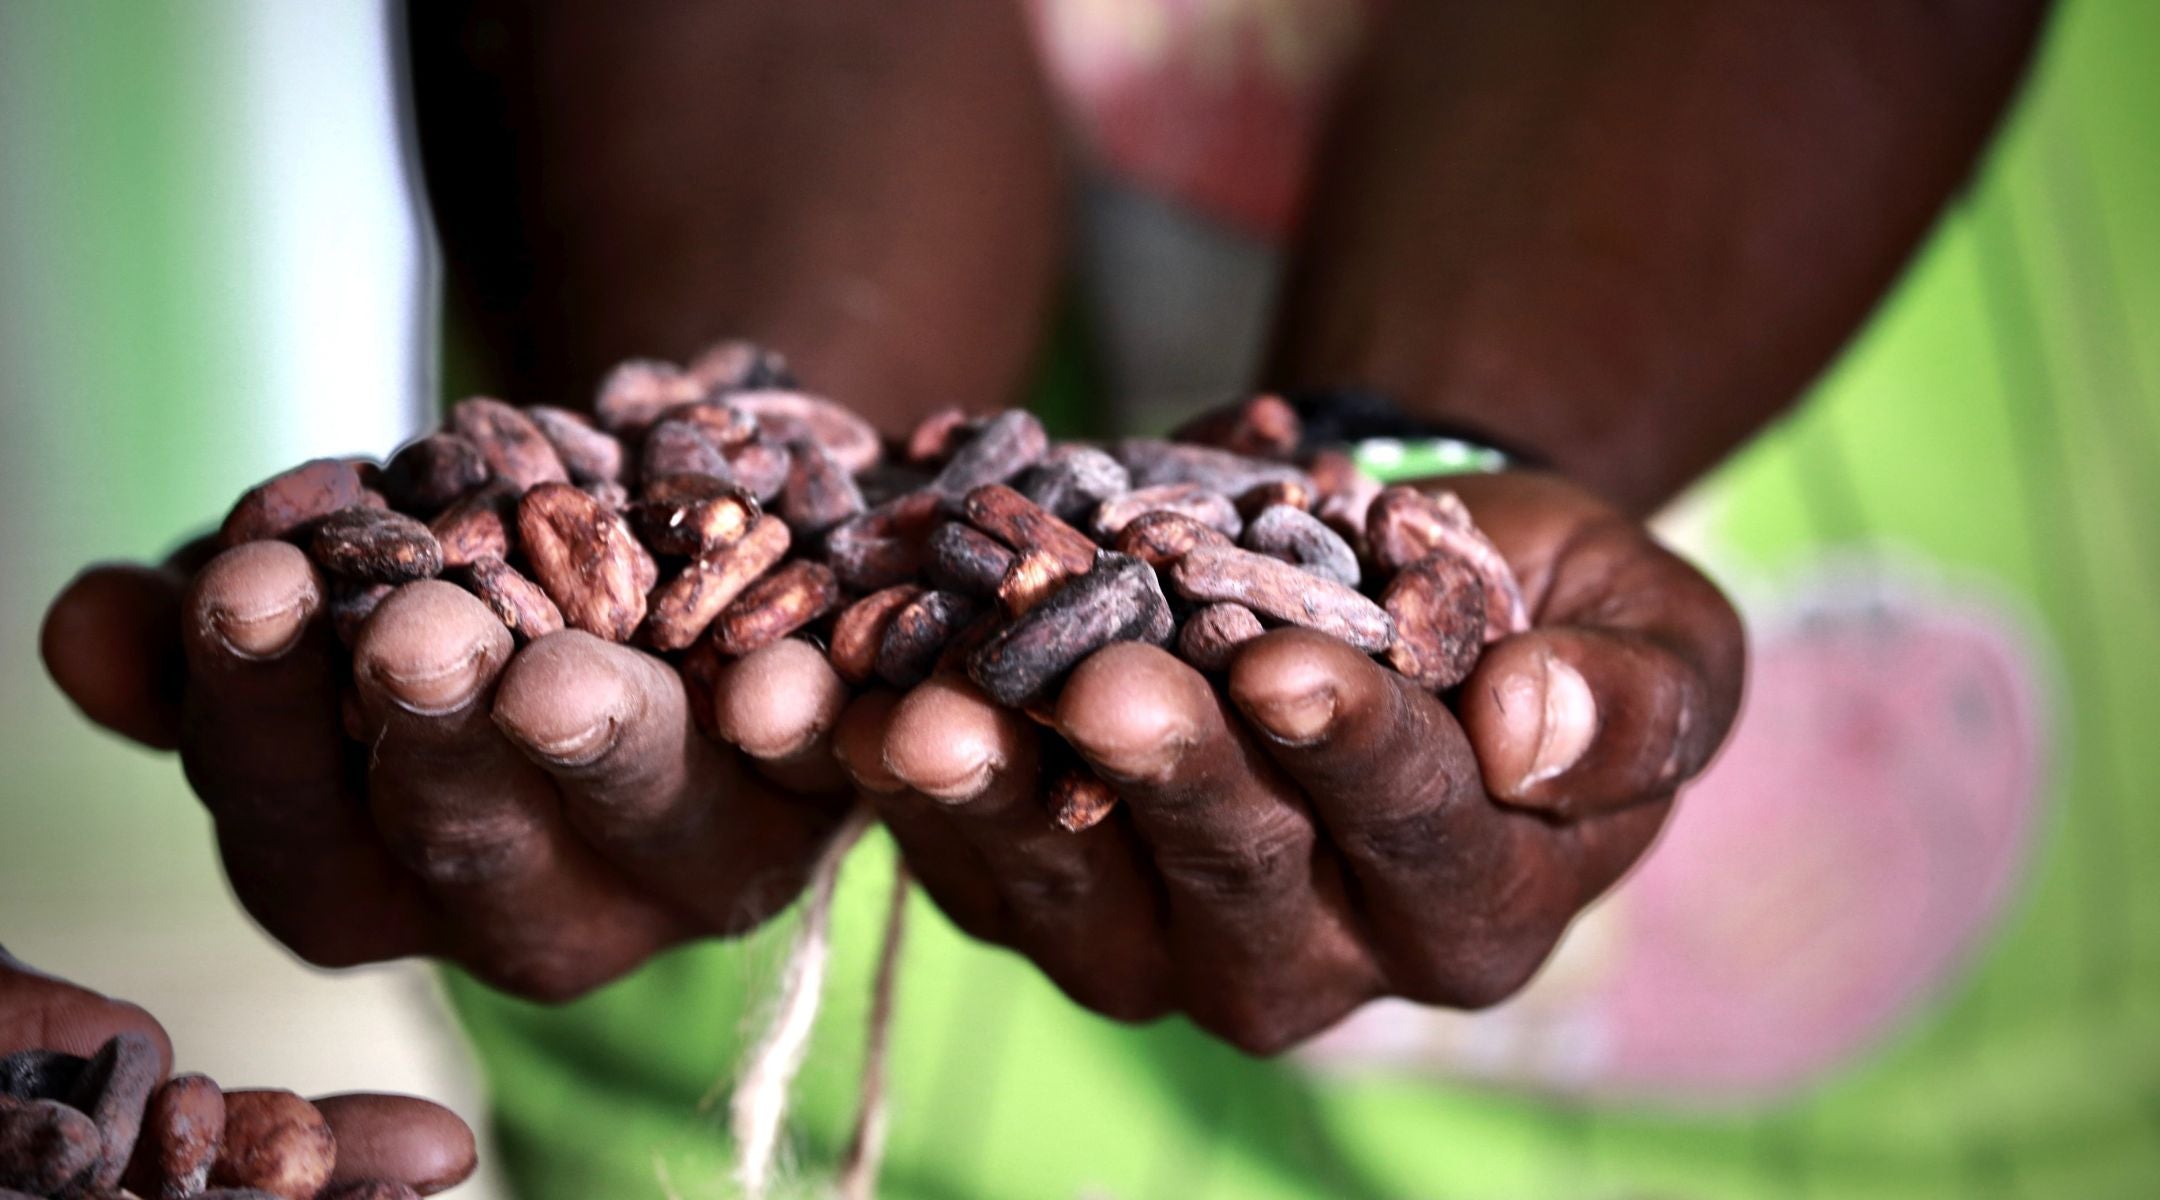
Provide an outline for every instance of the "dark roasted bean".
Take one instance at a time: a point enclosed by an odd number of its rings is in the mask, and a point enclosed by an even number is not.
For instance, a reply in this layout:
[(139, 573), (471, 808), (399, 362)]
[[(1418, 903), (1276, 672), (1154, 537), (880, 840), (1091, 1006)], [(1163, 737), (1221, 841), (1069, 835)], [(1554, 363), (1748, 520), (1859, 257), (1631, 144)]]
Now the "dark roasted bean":
[(1048, 448), (1047, 436), (1039, 420), (1024, 410), (1009, 410), (988, 421), (977, 435), (957, 448), (930, 486), (950, 505), (957, 506), (966, 495), (985, 485), (1004, 483), (1034, 464)]
[(833, 609), (839, 603), (840, 589), (829, 567), (801, 559), (776, 570), (745, 590), (714, 622), (712, 638), (724, 654), (743, 656), (781, 639)]
[(781, 516), (798, 536), (812, 536), (863, 512), (867, 506), (847, 467), (819, 441), (806, 439), (789, 444), (789, 471), (777, 506)]
[(888, 623), (876, 660), (876, 674), (886, 682), (900, 688), (913, 687), (926, 678), (953, 637), (982, 611), (978, 600), (953, 592), (927, 591), (898, 609)]
[(448, 422), (450, 429), (471, 441), (479, 449), (493, 473), (528, 489), (546, 482), (569, 482), (568, 470), (537, 425), (523, 412), (497, 399), (473, 396), (452, 407)]
[(435, 518), (429, 528), (439, 545), (445, 568), (466, 565), (482, 557), (509, 558), (518, 549), (516, 512), (523, 491), (512, 482), (498, 479), (469, 494)]
[(504, 623), (519, 643), (534, 640), (564, 628), (564, 619), (559, 608), (543, 589), (497, 557), (482, 557), (453, 572), (450, 578), (480, 598)]
[(1361, 575), (1355, 550), (1320, 519), (1299, 508), (1276, 506), (1264, 510), (1248, 524), (1239, 541), (1244, 548), (1289, 562), (1314, 575), (1351, 587), (1359, 586)]
[(780, 563), (792, 543), (785, 523), (770, 515), (757, 516), (743, 536), (691, 562), (678, 576), (653, 592), (648, 632), (653, 648), (664, 652), (684, 649), (696, 642), (712, 623), (756, 581)]
[(316, 459), (279, 474), (245, 493), (225, 519), (219, 534), (220, 548), (228, 548), (249, 541), (283, 538), (296, 533), (320, 517), (363, 502), (365, 493), (356, 468), (349, 462), (333, 459)]
[(1015, 560), (1014, 552), (990, 536), (960, 522), (947, 522), (936, 528), (929, 538), (927, 572), (932, 586), (983, 598), (995, 596), (1006, 573)]
[(843, 585), (852, 591), (869, 592), (913, 580), (924, 565), (929, 535), (937, 519), (938, 495), (925, 491), (900, 496), (835, 527), (826, 535), (826, 559)]
[(1152, 568), (1132, 557), (1105, 552), (1090, 572), (1074, 579), (991, 638), (968, 659), (968, 674), (980, 688), (1007, 707), (1020, 707), (1042, 700), (1081, 659), (1113, 641), (1135, 640), (1164, 644), (1173, 630), (1171, 613)]
[(846, 408), (826, 398), (791, 390), (755, 390), (730, 394), (727, 402), (742, 409), (766, 425), (768, 434), (783, 442), (795, 440), (797, 428), (806, 433), (849, 473), (863, 471), (882, 458), (882, 445), (874, 427)]
[(582, 485), (603, 482), (620, 482), (626, 464), (622, 444), (612, 435), (594, 428), (582, 414), (559, 408), (537, 406), (525, 410), (556, 452), (573, 481)]
[(1242, 530), (1242, 522), (1235, 505), (1227, 496), (1192, 483), (1174, 483), (1143, 488), (1109, 500), (1099, 507), (1092, 520), (1092, 526), (1097, 536), (1105, 540), (1114, 540), (1127, 525), (1149, 513), (1166, 512), (1187, 516), (1235, 540)]
[(1387, 653), (1388, 662), (1399, 672), (1427, 689), (1437, 691), (1455, 686), (1468, 676), (1478, 658), (1485, 636), (1487, 598), (1480, 572), (1469, 561), (1438, 551), (1399, 571), (1388, 583), (1381, 600), (1395, 626), (1398, 637)]
[(1141, 515), (1127, 524), (1117, 534), (1112, 546), (1119, 552), (1132, 555), (1160, 570), (1198, 545), (1232, 546), (1231, 539), (1218, 530), (1183, 514), (1166, 511), (1158, 511)]
[(566, 624), (615, 642), (627, 641), (645, 617), (653, 564), (650, 554), (637, 542), (624, 518), (567, 483), (549, 483), (529, 490), (519, 504), (517, 521), (520, 537), (537, 582), (559, 609)]
[(1370, 654), (1386, 650), (1394, 638), (1392, 623), (1380, 606), (1352, 588), (1311, 575), (1283, 561), (1234, 547), (1196, 547), (1169, 567), (1170, 580), (1181, 597), (1198, 602), (1238, 602), (1265, 619), (1306, 627), (1332, 635)]
[(1181, 444), (1156, 439), (1128, 438), (1114, 443), (1110, 452), (1129, 470), (1135, 489), (1187, 482), (1233, 498), (1261, 484), (1276, 481), (1294, 481), (1312, 487), (1311, 478), (1294, 465), (1252, 458), (1212, 447)]
[(879, 651), (891, 622), (898, 611), (922, 595), (925, 589), (911, 584), (902, 584), (875, 592), (856, 601), (842, 610), (834, 623), (827, 657), (842, 679), (857, 686), (865, 684), (875, 676)]
[(454, 433), (436, 432), (410, 442), (396, 452), (378, 474), (376, 485), (393, 507), (413, 515), (429, 517), (486, 482), (493, 474), (479, 448), (469, 440)]
[(1015, 549), (1039, 549), (1057, 556), (1070, 574), (1081, 574), (1092, 568), (1099, 548), (1088, 537), (1005, 485), (991, 484), (974, 489), (963, 501), (961, 512), (968, 523)]
[(1132, 489), (1130, 473), (1108, 453), (1096, 447), (1081, 445), (1056, 445), (1014, 482), (1015, 490), (1066, 523), (1084, 523), (1104, 501)]
[(703, 475), (733, 481), (734, 471), (723, 451), (699, 425), (685, 420), (670, 418), (656, 423), (646, 433), (640, 449), (640, 479), (650, 479), (679, 475)]
[(430, 529), (413, 518), (396, 512), (357, 505), (329, 515), (316, 524), (310, 543), (311, 557), (330, 574), (362, 582), (395, 584), (433, 577), (443, 569), (443, 549)]

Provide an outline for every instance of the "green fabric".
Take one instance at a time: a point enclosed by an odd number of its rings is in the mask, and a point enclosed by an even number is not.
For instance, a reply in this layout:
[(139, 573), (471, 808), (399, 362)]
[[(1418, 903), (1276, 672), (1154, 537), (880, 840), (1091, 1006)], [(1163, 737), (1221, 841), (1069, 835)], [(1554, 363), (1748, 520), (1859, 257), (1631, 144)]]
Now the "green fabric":
[[(886, 1195), (897, 1197), (1784, 1197), (2151, 1196), (2160, 1175), (2160, 885), (2142, 865), (2160, 851), (2160, 810), (2145, 794), (2160, 757), (2149, 729), (2160, 713), (2149, 671), (2160, 659), (2160, 626), (2147, 613), (2160, 573), (2160, 413), (2152, 383), (2160, 374), (2160, 151), (2149, 57), (2160, 44), (2160, 5), (2092, 0), (2060, 9), (2039, 72), (1990, 162), (1880, 314), (1796, 417), (1729, 463), (1686, 507), (1731, 576), (1770, 575), (1833, 544), (1903, 547), (1984, 588), (2023, 599), (2058, 658), (2058, 733), (2045, 844), (2013, 912), (1969, 973), (1922, 1019), (1864, 1061), (1795, 1098), (1726, 1114), (1685, 1116), (1430, 1083), (1327, 1079), (1240, 1056), (1176, 1021), (1130, 1030), (1082, 1013), (1013, 955), (965, 942), (924, 902), (915, 903), (894, 1044), (892, 1138)], [(686, 948), (603, 993), (557, 1010), (522, 1004), (456, 978), (451, 990), (491, 1073), (506, 1164), (527, 1197), (727, 1194), (725, 1135), (698, 1103), (739, 1055), (747, 1007), (768, 995), (786, 923), (744, 943)], [(890, 851), (877, 843), (849, 865), (835, 932), (839, 957), (791, 1129), (805, 1180), (836, 1159), (845, 1138)], [(1080, 375), (1064, 372), (1044, 406), (1074, 412)]]

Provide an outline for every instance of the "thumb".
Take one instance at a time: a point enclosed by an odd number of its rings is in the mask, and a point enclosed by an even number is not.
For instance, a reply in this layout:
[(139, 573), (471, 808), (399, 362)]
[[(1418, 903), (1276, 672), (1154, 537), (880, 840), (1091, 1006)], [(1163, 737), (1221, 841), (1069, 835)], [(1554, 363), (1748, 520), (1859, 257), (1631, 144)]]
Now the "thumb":
[(107, 564), (90, 567), (70, 583), (51, 604), (40, 631), (40, 649), (46, 667), (64, 694), (93, 722), (153, 749), (170, 750), (177, 745), (185, 670), (180, 641), (182, 580), (172, 572), (128, 564)]

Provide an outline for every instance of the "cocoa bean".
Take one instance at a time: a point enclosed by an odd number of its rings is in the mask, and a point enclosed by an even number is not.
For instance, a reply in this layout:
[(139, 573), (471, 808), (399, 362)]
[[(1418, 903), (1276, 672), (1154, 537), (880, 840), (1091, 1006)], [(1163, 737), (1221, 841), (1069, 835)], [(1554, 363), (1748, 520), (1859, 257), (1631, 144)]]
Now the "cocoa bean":
[(449, 428), (476, 444), (493, 473), (526, 489), (548, 482), (568, 482), (569, 476), (564, 463), (538, 427), (525, 413), (497, 399), (475, 396), (453, 406), (449, 415)]
[(336, 1156), (336, 1141), (326, 1120), (312, 1104), (291, 1092), (278, 1090), (239, 1090), (225, 1093), (226, 1113), (223, 1147), (211, 1170), (211, 1182), (223, 1187), (257, 1189), (288, 1200), (312, 1200), (330, 1180)]
[(452, 573), (450, 578), (482, 600), (504, 623), (520, 644), (564, 629), (564, 619), (559, 608), (540, 587), (500, 559), (489, 556), (479, 558)]
[(1048, 450), (1040, 461), (1021, 475), (1014, 485), (1015, 489), (1046, 511), (1068, 523), (1085, 522), (1104, 501), (1132, 489), (1130, 473), (1108, 453), (1095, 447), (1082, 445), (1058, 445)]
[(981, 598), (994, 596), (1015, 559), (1013, 551), (986, 534), (959, 522), (947, 522), (934, 530), (929, 539), (927, 570), (932, 586)]
[(867, 505), (848, 468), (818, 440), (805, 439), (789, 443), (789, 471), (780, 496), (779, 513), (797, 536), (812, 536), (864, 511)]
[(795, 379), (785, 359), (779, 352), (744, 339), (731, 339), (717, 343), (700, 353), (687, 368), (687, 375), (708, 392), (730, 392), (741, 389), (785, 388), (794, 386)]
[(1006, 615), (1016, 618), (1024, 615), (1065, 585), (1074, 576), (1057, 556), (1039, 548), (1031, 548), (1015, 558), (998, 584), (996, 595)]
[(1140, 640), (1163, 645), (1174, 630), (1170, 609), (1152, 568), (1130, 556), (1105, 553), (1089, 573), (1077, 577), (993, 636), (968, 659), (968, 676), (988, 694), (1007, 707), (1022, 707), (1044, 699), (1081, 659), (1113, 641)]
[(92, 1176), (90, 1186), (105, 1191), (118, 1188), (122, 1174), (133, 1153), (149, 1098), (164, 1073), (159, 1048), (144, 1034), (129, 1032), (110, 1037), (83, 1068), (66, 1103), (91, 1117), (99, 1133), (103, 1149), (100, 1165)]
[(1242, 522), (1235, 505), (1227, 496), (1192, 483), (1173, 483), (1142, 488), (1107, 501), (1097, 509), (1091, 524), (1097, 536), (1107, 541), (1112, 540), (1130, 523), (1147, 513), (1168, 512), (1187, 516), (1235, 540), (1242, 530)]
[(928, 591), (898, 609), (888, 623), (876, 659), (876, 674), (884, 681), (898, 688), (911, 688), (927, 678), (949, 642), (981, 613), (981, 605), (973, 598), (955, 592)]
[(435, 576), (443, 570), (443, 547), (427, 527), (414, 518), (390, 511), (356, 505), (325, 517), (315, 526), (309, 549), (316, 562), (333, 575), (364, 582), (397, 584)]
[(784, 445), (766, 439), (761, 436), (727, 451), (727, 460), (734, 479), (762, 503), (769, 504), (779, 497), (787, 482), (791, 466), (791, 455)]
[(1225, 534), (1193, 518), (1174, 512), (1158, 511), (1144, 514), (1136, 518), (1119, 531), (1113, 543), (1118, 552), (1132, 555), (1160, 570), (1198, 545), (1228, 546), (1233, 544)]
[(834, 624), (827, 655), (836, 672), (848, 683), (859, 686), (866, 684), (875, 676), (879, 652), (894, 616), (904, 607), (922, 595), (925, 589), (911, 584), (901, 584), (875, 592), (856, 601), (842, 610)]
[[(1347, 456), (1335, 454), (1348, 468), (1349, 474), (1342, 478), (1340, 487), (1323, 484), (1323, 495), (1314, 511), (1339, 534), (1356, 544), (1363, 544), (1371, 506), (1382, 490), (1382, 485), (1357, 469)], [(1313, 459), (1315, 471), (1330, 460), (1328, 452)]]
[(1438, 551), (1404, 568), (1390, 580), (1382, 595), (1382, 604), (1396, 626), (1397, 639), (1387, 652), (1388, 662), (1401, 674), (1429, 690), (1438, 691), (1453, 687), (1467, 677), (1478, 659), (1485, 636), (1487, 599), (1481, 574), (1469, 561)]
[(185, 1074), (170, 1079), (152, 1094), (144, 1118), (141, 1141), (125, 1178), (129, 1189), (148, 1200), (185, 1200), (203, 1191), (222, 1144), (226, 1115), (224, 1095), (214, 1080), (200, 1074)]
[(981, 424), (960, 408), (947, 408), (931, 414), (916, 425), (909, 435), (904, 448), (904, 457), (908, 463), (925, 466), (944, 464), (959, 447), (980, 431)]
[(466, 565), (483, 557), (509, 558), (516, 549), (517, 510), (523, 491), (513, 482), (498, 479), (461, 499), (443, 512), (431, 523), (430, 530), (439, 545), (443, 564), (446, 568)]
[(724, 654), (740, 657), (777, 641), (832, 610), (839, 602), (840, 588), (830, 569), (817, 562), (799, 560), (771, 573), (743, 592), (714, 622), (712, 638)]
[(1238, 649), (1245, 643), (1262, 635), (1264, 628), (1252, 611), (1239, 604), (1220, 603), (1204, 606), (1187, 617), (1179, 633), (1178, 652), (1185, 660), (1204, 671), (1219, 672), (1227, 670)]
[(518, 531), (537, 582), (558, 607), (566, 624), (612, 641), (626, 642), (645, 618), (647, 585), (640, 582), (652, 568), (650, 555), (635, 540), (626, 521), (574, 487), (563, 483), (547, 483), (529, 490), (518, 505)]
[(1468, 562), (1481, 576), (1487, 609), (1484, 636), (1487, 642), (1530, 627), (1528, 610), (1513, 572), (1498, 548), (1477, 528), (1469, 512), (1452, 492), (1426, 493), (1410, 487), (1390, 487), (1382, 491), (1370, 509), (1366, 534), (1368, 551), (1382, 570), (1397, 571), (1434, 553), (1444, 553)]
[(1067, 832), (1078, 833), (1099, 824), (1109, 816), (1116, 806), (1118, 798), (1114, 788), (1083, 768), (1070, 768), (1060, 773), (1053, 782), (1046, 796), (1046, 802), (1054, 822)]
[(334, 633), (342, 644), (349, 649), (355, 644), (362, 627), (382, 600), (394, 589), (393, 585), (378, 583), (371, 584), (333, 578), (330, 582), (327, 608)]
[(0, 1188), (13, 1188), (39, 1197), (73, 1195), (87, 1188), (99, 1169), (103, 1154), (103, 1141), (98, 1127), (89, 1116), (55, 1099), (28, 1100), (0, 1096)]
[(1114, 443), (1110, 452), (1129, 470), (1135, 489), (1174, 484), (1189, 484), (1233, 498), (1263, 483), (1278, 481), (1302, 482), (1309, 489), (1316, 490), (1309, 476), (1292, 464), (1257, 459), (1209, 446), (1188, 445), (1147, 438), (1127, 438)]
[(755, 417), (725, 400), (707, 399), (676, 407), (663, 414), (662, 420), (681, 420), (697, 426), (716, 447), (725, 452), (746, 443), (758, 435), (761, 427)]
[(617, 435), (634, 437), (662, 418), (662, 414), (679, 405), (702, 399), (709, 387), (693, 374), (687, 374), (673, 364), (651, 359), (633, 359), (617, 365), (603, 380), (595, 397), (594, 411), (599, 427)]
[(897, 498), (901, 495), (926, 489), (932, 478), (930, 474), (919, 469), (896, 462), (882, 462), (855, 476), (855, 482), (863, 494), (867, 505), (874, 507)]
[(647, 633), (652, 646), (663, 653), (687, 648), (697, 641), (710, 625), (759, 578), (783, 560), (792, 541), (785, 523), (770, 515), (757, 516), (743, 536), (691, 562), (678, 576), (653, 592)]
[(1206, 445), (1247, 456), (1263, 458), (1286, 458), (1295, 452), (1303, 437), (1302, 423), (1294, 408), (1277, 395), (1262, 394), (1200, 414), (1172, 431), (1173, 441)]
[(870, 592), (912, 580), (923, 566), (927, 550), (927, 540), (938, 515), (939, 495), (928, 490), (905, 494), (834, 527), (825, 538), (826, 559), (845, 588), (859, 592)]
[(700, 426), (688, 421), (670, 418), (653, 425), (646, 433), (640, 451), (640, 477), (646, 479), (677, 475), (705, 475), (733, 481), (734, 472), (725, 454)]
[(418, 1200), (424, 1193), (402, 1183), (376, 1179), (369, 1179), (340, 1184), (334, 1184), (320, 1196), (317, 1200)]
[(1081, 574), (1091, 569), (1100, 550), (1091, 539), (1007, 486), (991, 483), (969, 492), (962, 503), (961, 514), (968, 523), (1016, 550), (1039, 549), (1056, 556), (1070, 574)]
[(761, 515), (761, 506), (745, 489), (707, 475), (680, 475), (648, 481), (631, 513), (637, 530), (649, 546), (660, 553), (693, 557), (709, 554), (741, 537)]
[(980, 486), (1006, 482), (1034, 464), (1048, 448), (1047, 435), (1039, 420), (1024, 410), (1009, 410), (989, 420), (973, 438), (958, 446), (930, 486), (950, 505), (955, 505)]
[(220, 549), (228, 549), (243, 542), (284, 538), (301, 530), (305, 525), (339, 510), (362, 503), (364, 489), (354, 465), (337, 459), (316, 459), (275, 476), (245, 493), (226, 517), (219, 532)]
[(197, 1194), (192, 1200), (282, 1200), (275, 1193), (254, 1188), (221, 1188), (208, 1189)]
[(453, 433), (435, 432), (410, 442), (395, 452), (378, 475), (376, 485), (393, 507), (413, 515), (432, 516), (465, 494), (487, 482), (492, 473), (483, 454), (470, 440)]
[(0, 1058), (0, 1096), (26, 1100), (61, 1099), (70, 1094), (88, 1061), (83, 1057), (47, 1049), (27, 1049)]
[(698, 640), (678, 661), (677, 670), (685, 688), (693, 721), (706, 737), (722, 741), (716, 715), (715, 694), (719, 677), (729, 662), (709, 640)]
[(1244, 548), (1289, 562), (1310, 574), (1354, 588), (1360, 583), (1360, 570), (1355, 550), (1318, 518), (1300, 508), (1277, 506), (1264, 510), (1247, 526), (1239, 542)]
[(1266, 619), (1303, 626), (1336, 637), (1370, 654), (1385, 650), (1395, 638), (1391, 620), (1380, 606), (1350, 587), (1309, 574), (1281, 560), (1234, 547), (1196, 547), (1172, 564), (1168, 572), (1173, 586), (1185, 599), (1202, 602), (1236, 602)]
[(627, 512), (631, 505), (630, 493), (624, 484), (615, 480), (601, 480), (579, 484), (581, 490), (612, 511)]
[[(329, 1195), (341, 1195), (340, 1188), (367, 1187), (370, 1181), (411, 1189), (402, 1193), (387, 1192), (380, 1195), (431, 1195), (459, 1184), (471, 1175), (478, 1162), (473, 1132), (453, 1111), (418, 1097), (375, 1094), (352, 1094), (319, 1098), (314, 1103), (336, 1133), (337, 1153)], [(363, 1190), (354, 1196), (373, 1195)]]
[(1240, 514), (1248, 523), (1260, 513), (1271, 507), (1284, 506), (1303, 511), (1310, 511), (1318, 501), (1317, 490), (1303, 482), (1288, 480), (1279, 480), (1261, 484), (1236, 497), (1236, 506)]
[(544, 406), (537, 406), (524, 410), (557, 454), (573, 482), (583, 485), (621, 481), (625, 463), (623, 446), (618, 439), (593, 427), (588, 418), (566, 409)]
[(730, 394), (727, 402), (748, 412), (766, 426), (768, 435), (782, 442), (795, 440), (794, 429), (801, 428), (849, 473), (863, 471), (882, 458), (882, 444), (874, 427), (850, 410), (828, 399), (796, 390), (744, 390)]

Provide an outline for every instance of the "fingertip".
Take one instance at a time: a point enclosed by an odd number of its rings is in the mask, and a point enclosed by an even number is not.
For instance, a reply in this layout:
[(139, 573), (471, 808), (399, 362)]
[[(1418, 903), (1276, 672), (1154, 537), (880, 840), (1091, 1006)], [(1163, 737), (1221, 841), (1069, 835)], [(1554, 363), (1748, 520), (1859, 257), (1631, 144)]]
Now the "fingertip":
[(1497, 798), (1529, 804), (1539, 786), (1554, 781), (1581, 762), (1596, 739), (1600, 725), (1598, 701), (1585, 674), (1571, 658), (1589, 651), (1586, 647), (1534, 633), (1505, 639), (1491, 646), (1463, 690), (1461, 721), (1475, 751), (1487, 790)]
[(804, 640), (788, 638), (767, 645), (724, 668), (714, 686), (714, 720), (719, 735), (755, 758), (770, 761), (799, 756), (832, 730), (848, 700), (848, 688), (821, 651)]
[(355, 675), (365, 696), (377, 697), (411, 713), (424, 716), (441, 715), (464, 707), (477, 698), (510, 658), (514, 645), (509, 629), (477, 598), (457, 586), (437, 580), (424, 580), (398, 588), (382, 601), (362, 631), (354, 649)]
[(637, 654), (579, 629), (565, 629), (539, 638), (513, 657), (504, 671), (494, 699), (493, 721), (516, 746), (545, 766), (570, 767), (590, 764), (609, 753), (625, 723), (638, 717), (646, 700), (624, 657)]
[(63, 693), (93, 722), (155, 749), (172, 749), (177, 744), (180, 691), (184, 675), (180, 647), (181, 583), (172, 573), (128, 564), (99, 564), (83, 571), (62, 590), (49, 607), (40, 629), (40, 653), (47, 670)]
[(211, 658), (234, 658), (248, 662), (277, 659), (294, 647), (323, 603), (321, 579), (300, 548), (281, 541), (254, 541), (235, 546), (211, 560), (193, 582), (188, 599), (186, 627), (195, 650)]
[(1166, 779), (1175, 771), (1215, 703), (1211, 688), (1200, 674), (1159, 647), (1128, 641), (1107, 646), (1079, 664), (1058, 699), (1056, 722), (1058, 730), (1098, 768), (1128, 782)]
[(1031, 732), (1023, 716), (995, 704), (963, 676), (937, 675), (909, 692), (894, 709), (882, 752), (885, 767), (903, 785), (942, 801), (959, 804), (981, 797), (1003, 770), (1015, 762)]

